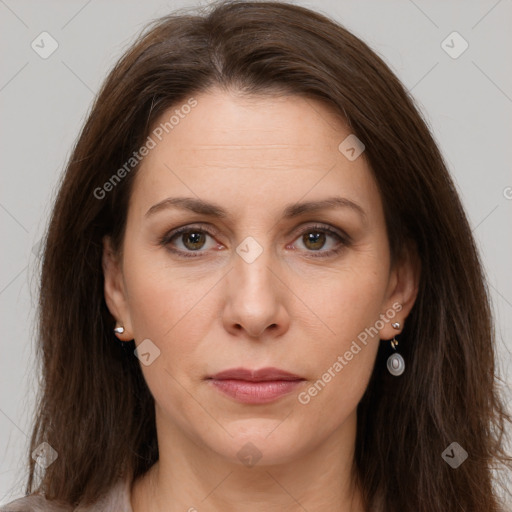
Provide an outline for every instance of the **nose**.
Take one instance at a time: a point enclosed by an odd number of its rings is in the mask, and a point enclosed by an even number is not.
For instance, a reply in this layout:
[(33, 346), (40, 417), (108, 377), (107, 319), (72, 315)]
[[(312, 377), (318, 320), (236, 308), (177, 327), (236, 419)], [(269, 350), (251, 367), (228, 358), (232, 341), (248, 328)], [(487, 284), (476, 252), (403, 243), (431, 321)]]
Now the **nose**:
[(274, 269), (277, 265), (273, 265), (271, 251), (265, 249), (254, 261), (250, 262), (236, 254), (234, 258), (233, 268), (226, 277), (225, 289), (226, 297), (222, 318), (225, 329), (233, 335), (261, 340), (281, 336), (288, 330), (290, 319), (287, 308), (290, 292)]

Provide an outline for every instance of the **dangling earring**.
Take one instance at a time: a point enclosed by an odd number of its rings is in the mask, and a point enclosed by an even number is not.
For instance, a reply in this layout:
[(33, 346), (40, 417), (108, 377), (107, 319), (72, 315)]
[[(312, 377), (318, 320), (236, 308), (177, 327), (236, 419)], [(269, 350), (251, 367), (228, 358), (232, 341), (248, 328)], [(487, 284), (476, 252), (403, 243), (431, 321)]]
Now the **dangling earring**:
[(121, 334), (125, 332), (123, 331), (125, 330), (123, 326), (117, 326), (114, 328), (114, 332), (117, 334)]
[[(391, 341), (391, 346), (395, 351), (387, 360), (387, 368), (390, 373), (395, 376), (399, 376), (404, 373), (405, 367), (405, 362), (402, 356), (396, 351), (396, 346), (399, 344), (395, 337)], [(400, 329), (400, 324), (397, 322), (391, 324), (393, 328), (397, 330)]]

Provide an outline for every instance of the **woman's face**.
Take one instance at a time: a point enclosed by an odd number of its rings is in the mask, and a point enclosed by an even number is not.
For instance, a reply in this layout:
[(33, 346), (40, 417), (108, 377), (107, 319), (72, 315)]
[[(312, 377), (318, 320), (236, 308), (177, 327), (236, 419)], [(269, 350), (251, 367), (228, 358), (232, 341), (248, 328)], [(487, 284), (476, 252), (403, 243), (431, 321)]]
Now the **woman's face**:
[[(280, 97), (262, 96), (246, 98), (212, 89), (195, 97), (194, 108), (172, 107), (160, 120), (163, 124), (178, 110), (172, 123), (152, 137), (156, 145), (145, 155), (135, 180), (128, 213), (122, 259), (117, 266), (106, 238), (104, 263), (106, 303), (117, 320), (125, 327), (124, 340), (136, 339), (142, 371), (155, 400), (160, 448), (174, 442), (209, 450), (239, 465), (250, 459), (263, 465), (290, 461), (332, 440), (353, 436), (357, 406), (368, 384), (380, 338), (391, 339), (397, 332), (390, 323), (403, 321), (412, 304), (412, 278), (407, 266), (390, 269), (390, 255), (381, 200), (363, 153), (354, 159), (362, 148), (350, 138), (350, 129), (318, 102), (295, 96)], [(306, 205), (332, 201), (312, 210)], [(173, 236), (177, 227), (188, 231)], [(215, 379), (215, 374), (237, 369)]]

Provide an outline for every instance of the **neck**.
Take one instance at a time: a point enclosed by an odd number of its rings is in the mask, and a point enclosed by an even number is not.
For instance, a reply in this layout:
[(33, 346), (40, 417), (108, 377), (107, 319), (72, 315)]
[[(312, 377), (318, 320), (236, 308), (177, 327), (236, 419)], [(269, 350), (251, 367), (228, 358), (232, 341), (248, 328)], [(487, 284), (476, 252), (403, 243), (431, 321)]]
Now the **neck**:
[[(200, 512), (233, 512), (242, 509), (246, 512), (260, 511), (277, 512), (313, 512), (326, 510), (344, 512), (364, 512), (361, 493), (352, 469), (356, 429), (356, 415), (354, 414), (336, 431), (321, 444), (284, 462), (270, 465), (257, 464), (251, 467), (235, 463), (173, 431), (171, 435), (159, 435), (159, 459), (144, 476), (133, 483), (131, 498), (133, 512), (172, 512), (177, 511)], [(158, 425), (157, 414), (157, 432), (164, 432)]]

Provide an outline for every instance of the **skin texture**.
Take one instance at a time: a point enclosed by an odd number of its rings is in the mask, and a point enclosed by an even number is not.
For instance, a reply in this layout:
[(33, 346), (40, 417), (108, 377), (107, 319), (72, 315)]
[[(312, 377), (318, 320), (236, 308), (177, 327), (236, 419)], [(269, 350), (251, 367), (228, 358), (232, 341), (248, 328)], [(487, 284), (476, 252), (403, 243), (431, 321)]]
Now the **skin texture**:
[[(151, 340), (161, 355), (142, 371), (156, 402), (156, 418), (160, 458), (148, 473), (133, 484), (131, 499), (134, 511), (235, 511), (363, 511), (359, 490), (350, 486), (356, 427), (356, 408), (368, 384), (379, 343), (400, 333), (388, 323), (336, 375), (308, 404), (299, 403), (298, 394), (308, 389), (348, 350), (356, 337), (399, 302), (402, 308), (391, 321), (403, 324), (416, 296), (418, 275), (409, 257), (392, 268), (381, 199), (364, 155), (350, 162), (337, 147), (352, 132), (320, 102), (296, 96), (251, 96), (214, 89), (196, 96), (197, 104), (146, 156), (136, 178), (130, 202), (122, 256), (114, 254), (107, 236), (104, 240), (105, 297), (110, 311), (125, 330), (120, 339)], [(218, 392), (205, 377), (235, 366), (256, 369), (272, 365), (307, 379), (292, 393), (264, 406), (242, 404)], [(218, 204), (229, 213), (221, 219), (175, 209), (163, 209), (146, 218), (148, 209), (168, 197), (189, 196)], [(364, 217), (351, 207), (324, 210), (285, 220), (280, 215), (286, 205), (335, 196), (347, 198), (364, 209)], [(173, 229), (186, 225), (213, 230), (198, 242), (179, 234), (166, 248), (158, 241)], [(319, 223), (349, 235), (351, 241), (346, 245), (328, 233), (315, 242), (300, 230)], [(264, 250), (251, 264), (242, 259), (235, 249), (250, 235)], [(250, 441), (262, 456), (253, 467), (245, 466), (236, 455)], [(171, 247), (201, 256), (194, 258), (181, 257), (169, 251)], [(341, 246), (340, 253), (322, 257), (322, 252)]]

